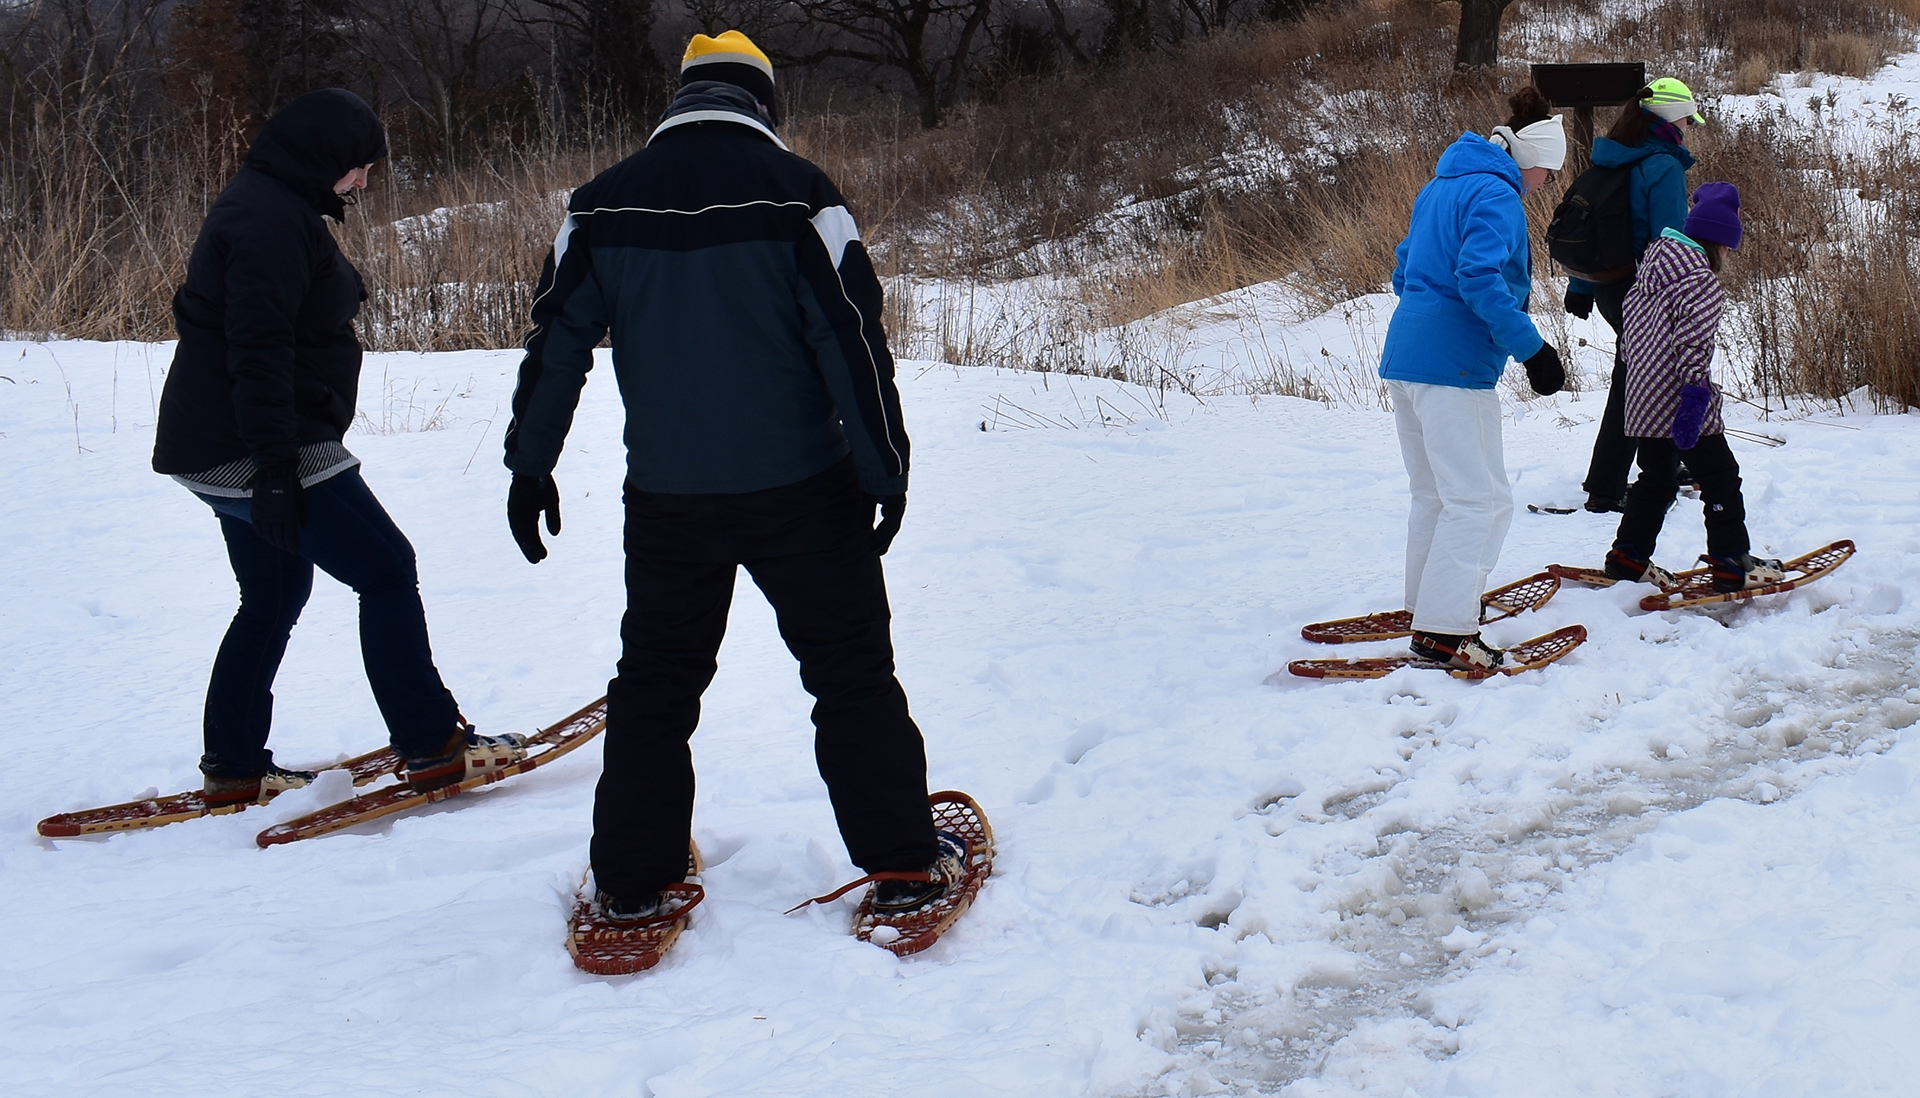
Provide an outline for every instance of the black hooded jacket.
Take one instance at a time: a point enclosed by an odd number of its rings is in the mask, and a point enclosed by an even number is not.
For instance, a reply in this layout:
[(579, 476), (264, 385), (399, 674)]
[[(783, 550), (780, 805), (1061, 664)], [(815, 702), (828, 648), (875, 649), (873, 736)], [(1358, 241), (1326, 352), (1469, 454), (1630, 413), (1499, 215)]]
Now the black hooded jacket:
[(370, 106), (349, 91), (329, 89), (303, 95), (275, 114), (256, 137), (242, 168), (210, 208), (189, 259), (185, 280), (172, 301), (179, 341), (160, 404), (152, 468), (161, 473), (194, 474), (249, 456), (262, 466), (293, 463), (303, 445), (340, 440), (353, 419), (362, 351), (351, 324), (365, 295), (359, 275), (343, 256), (321, 216), (343, 217), (344, 204), (331, 188), (345, 173), (387, 155), (383, 129)]

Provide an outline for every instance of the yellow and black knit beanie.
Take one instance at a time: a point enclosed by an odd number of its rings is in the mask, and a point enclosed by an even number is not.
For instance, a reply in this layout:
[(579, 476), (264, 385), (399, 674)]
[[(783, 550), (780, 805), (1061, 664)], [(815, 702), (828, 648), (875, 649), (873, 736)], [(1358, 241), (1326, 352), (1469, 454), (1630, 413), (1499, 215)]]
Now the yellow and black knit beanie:
[(700, 81), (721, 81), (746, 89), (765, 110), (772, 121), (779, 121), (772, 65), (766, 55), (744, 34), (736, 30), (728, 30), (715, 37), (697, 33), (690, 41), (681, 64), (681, 87)]

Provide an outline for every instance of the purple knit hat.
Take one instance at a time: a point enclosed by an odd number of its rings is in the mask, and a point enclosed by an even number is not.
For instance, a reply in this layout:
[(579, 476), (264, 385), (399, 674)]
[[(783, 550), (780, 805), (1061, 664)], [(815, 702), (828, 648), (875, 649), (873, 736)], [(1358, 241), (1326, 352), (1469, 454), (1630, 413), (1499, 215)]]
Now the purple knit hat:
[(1739, 212), (1741, 203), (1739, 193), (1733, 184), (1721, 182), (1705, 183), (1694, 192), (1692, 208), (1685, 221), (1682, 231), (1694, 240), (1715, 243), (1734, 249), (1739, 247), (1744, 234)]

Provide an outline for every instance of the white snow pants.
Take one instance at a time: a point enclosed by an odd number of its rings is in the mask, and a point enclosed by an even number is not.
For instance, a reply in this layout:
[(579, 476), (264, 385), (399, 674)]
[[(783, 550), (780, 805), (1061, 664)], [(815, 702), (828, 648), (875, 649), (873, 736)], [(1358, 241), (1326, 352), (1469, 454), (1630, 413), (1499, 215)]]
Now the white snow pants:
[(1465, 635), (1479, 632), (1480, 598), (1510, 526), (1513, 503), (1503, 459), (1500, 405), (1496, 391), (1389, 380), (1388, 385), (1412, 496), (1407, 532), (1405, 606), (1413, 613), (1413, 628), (1425, 632)]

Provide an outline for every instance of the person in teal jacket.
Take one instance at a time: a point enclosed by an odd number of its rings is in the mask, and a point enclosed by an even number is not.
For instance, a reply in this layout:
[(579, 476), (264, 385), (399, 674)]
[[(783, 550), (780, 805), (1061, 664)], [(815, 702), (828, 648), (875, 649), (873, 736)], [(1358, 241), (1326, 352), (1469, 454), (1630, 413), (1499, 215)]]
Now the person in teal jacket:
[[(1690, 88), (1674, 78), (1661, 78), (1643, 88), (1635, 100), (1624, 106), (1608, 135), (1595, 141), (1591, 160), (1596, 167), (1630, 167), (1629, 189), (1635, 262), (1666, 229), (1680, 230), (1690, 209), (1685, 174), (1697, 161), (1684, 144), (1686, 130), (1703, 120)], [(1588, 495), (1585, 509), (1598, 513), (1622, 511), (1637, 445), (1624, 431), (1625, 375), (1618, 353), (1622, 340), (1624, 302), (1635, 281), (1632, 277), (1601, 285), (1570, 278), (1564, 302), (1567, 313), (1585, 319), (1597, 307), (1616, 336), (1616, 355), (1608, 395), (1583, 488)]]
[(1503, 545), (1513, 507), (1502, 454), (1500, 402), (1495, 388), (1510, 358), (1524, 361), (1532, 387), (1543, 395), (1558, 391), (1565, 379), (1556, 347), (1543, 339), (1526, 312), (1532, 281), (1531, 252), (1522, 195), (1552, 182), (1566, 155), (1564, 127), (1537, 90), (1527, 86), (1509, 100), (1513, 116), (1489, 138), (1465, 133), (1441, 155), (1433, 180), (1417, 196), (1407, 236), (1398, 247), (1392, 284), (1399, 301), (1385, 339), (1379, 374), (1387, 383), (1412, 495), (1406, 554), (1406, 607), (1412, 614), (1413, 654), (1459, 669), (1489, 672), (1503, 656), (1479, 637), (1480, 594)]

